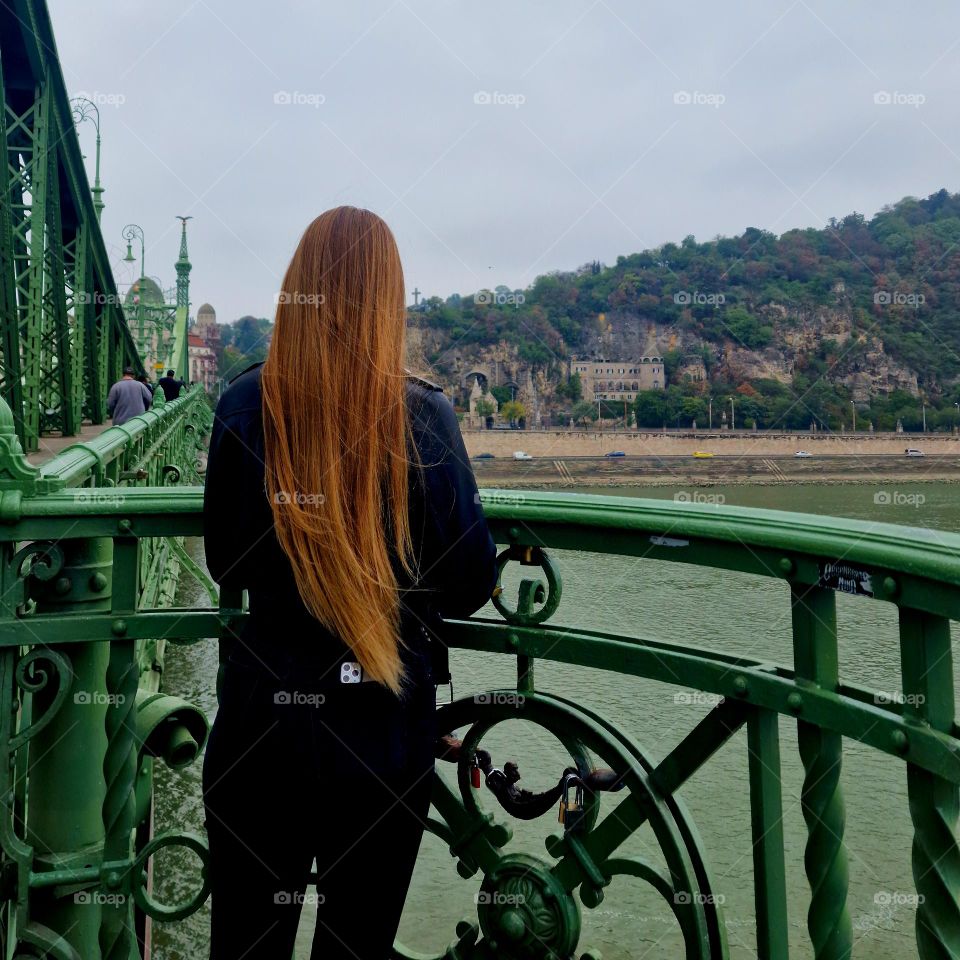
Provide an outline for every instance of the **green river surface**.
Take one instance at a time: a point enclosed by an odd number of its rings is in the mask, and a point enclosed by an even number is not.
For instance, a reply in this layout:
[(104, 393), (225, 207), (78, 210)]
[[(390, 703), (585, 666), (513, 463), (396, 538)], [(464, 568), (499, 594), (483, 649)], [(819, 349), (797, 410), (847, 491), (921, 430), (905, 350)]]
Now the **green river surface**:
[[(792, 660), (788, 587), (781, 581), (679, 564), (568, 552), (557, 554), (563, 576), (563, 600), (552, 622), (689, 644), (784, 663)], [(912, 838), (903, 762), (847, 740), (843, 768), (850, 881), (848, 904), (855, 935), (854, 956), (876, 960), (906, 960), (916, 957), (910, 852)], [(716, 890), (722, 895), (731, 958), (756, 957), (746, 734), (741, 730), (680, 791), (701, 836)], [(537, 667), (537, 688), (572, 698), (613, 722), (655, 759), (664, 756), (710, 708), (681, 687), (543, 661)], [(960, 505), (955, 484), (864, 484), (712, 487), (699, 493), (736, 505), (834, 515), (960, 531)], [(584, 910), (580, 949), (599, 948), (606, 960), (678, 958), (684, 951), (672, 914), (650, 887), (633, 878), (617, 877), (596, 910)], [(453, 940), (456, 921), (477, 916), (474, 901), (481, 879), (461, 880), (443, 842), (426, 834), (399, 933), (405, 945), (436, 956)], [(838, 600), (841, 676), (881, 691), (899, 691), (899, 660), (895, 608), (890, 604), (839, 594)], [(794, 720), (780, 718), (791, 956), (811, 956), (805, 918), (810, 898), (803, 867), (806, 832), (799, 804), (802, 776)], [(539, 790), (555, 783), (568, 760), (558, 742), (543, 730), (519, 719), (497, 727), (484, 741), (498, 767), (509, 758), (519, 762), (524, 787)], [(165, 689), (198, 704), (212, 720), (216, 712), (217, 647), (212, 641), (181, 648), (167, 647)], [(156, 796), (156, 828), (202, 829), (200, 762), (178, 773), (159, 767)], [(505, 656), (453, 651), (456, 697), (515, 684), (515, 661)], [(156, 960), (195, 960), (207, 956), (209, 905), (184, 922), (153, 926)], [(196, 860), (173, 852), (156, 858), (157, 895), (166, 900), (184, 897), (196, 883)], [(514, 838), (506, 850), (523, 850), (550, 860), (542, 841), (558, 827), (555, 813), (528, 824), (513, 822)], [(632, 836), (620, 851), (663, 863), (649, 826)], [(673, 488), (581, 488), (582, 492), (673, 499)], [(305, 907), (296, 958), (308, 958), (312, 918)], [(203, 604), (203, 593), (184, 574), (180, 603)], [(202, 558), (202, 543), (191, 543), (193, 555)], [(605, 797), (605, 811), (620, 797)], [(497, 616), (490, 606), (480, 615)]]

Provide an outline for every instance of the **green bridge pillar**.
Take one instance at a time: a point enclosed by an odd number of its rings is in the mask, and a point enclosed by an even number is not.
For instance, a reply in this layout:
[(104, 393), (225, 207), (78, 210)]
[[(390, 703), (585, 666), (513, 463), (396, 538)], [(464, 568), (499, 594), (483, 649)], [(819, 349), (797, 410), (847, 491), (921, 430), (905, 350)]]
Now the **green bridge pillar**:
[[(103, 760), (107, 746), (105, 725), (109, 702), (105, 684), (111, 649), (108, 642), (55, 645), (45, 649), (61, 655), (71, 664), (73, 678), (62, 677), (59, 682), (71, 684), (69, 693), (49, 724), (30, 742), (29, 777), (31, 800), (27, 816), (27, 840), (35, 847), (35, 871), (97, 867), (102, 863), (105, 833), (102, 812), (105, 795)], [(63, 540), (57, 546), (63, 553), (63, 565), (44, 581), (34, 583), (39, 612), (82, 615), (110, 609), (112, 549), (111, 539)], [(31, 918), (63, 936), (85, 960), (96, 960), (104, 899), (98, 886), (45, 887), (31, 893)], [(43, 715), (59, 686), (53, 677), (34, 697), (34, 721)], [(42, 655), (38, 667), (45, 667)]]

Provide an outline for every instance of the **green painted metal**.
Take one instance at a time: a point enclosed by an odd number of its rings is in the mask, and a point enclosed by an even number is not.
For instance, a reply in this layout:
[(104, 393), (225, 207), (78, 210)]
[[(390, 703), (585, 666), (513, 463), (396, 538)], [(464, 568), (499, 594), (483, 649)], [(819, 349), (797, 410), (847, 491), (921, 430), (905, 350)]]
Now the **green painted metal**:
[(126, 364), (142, 370), (136, 347), (127, 328), (98, 223), (98, 209), (90, 190), (46, 6), (41, 0), (14, 0), (0, 10), (0, 83), (3, 94), (3, 113), (0, 128), (2, 154), (0, 204), (0, 394), (13, 410), (19, 439), (26, 450), (36, 450), (41, 432), (77, 433), (83, 418), (103, 423), (106, 392)]
[[(915, 833), (913, 870), (924, 903), (916, 922), (922, 960), (959, 954), (960, 856), (956, 842), (960, 744), (954, 713), (947, 619), (957, 613), (960, 590), (960, 537), (902, 527), (764, 511), (565, 494), (525, 493), (522, 499), (491, 490), (482, 496), (496, 540), (507, 546), (501, 564), (520, 563), (524, 576), (514, 601), (498, 596), (500, 619), (451, 622), (448, 635), (451, 645), (517, 658), (518, 687), (454, 702), (439, 711), (442, 728), (466, 730), (456, 768), (438, 770), (429, 829), (447, 844), (462, 877), (482, 875), (476, 920), (458, 925), (452, 945), (437, 955), (452, 958), (594, 956), (579, 943), (582, 911), (597, 909), (611, 883), (647, 883), (672, 911), (687, 958), (727, 957), (722, 890), (711, 876), (708, 848), (677, 793), (705, 764), (734, 748), (737, 731), (747, 730), (758, 956), (778, 960), (788, 957), (779, 718), (796, 722), (805, 776), (800, 805), (810, 833), (804, 859), (811, 887), (807, 919), (813, 956), (850, 957), (843, 799), (839, 779), (843, 740), (851, 739), (904, 761)], [(168, 540), (201, 533), (202, 488), (181, 483), (162, 486), (168, 461), (179, 459), (188, 484), (209, 409), (197, 392), (64, 453), (39, 471), (26, 466), (0, 410), (0, 539), (9, 594), (0, 622), (0, 694), (52, 733), (71, 708), (59, 692), (94, 672), (108, 701), (88, 752), (102, 761), (72, 774), (66, 757), (52, 760), (71, 776), (103, 775), (84, 828), (75, 838), (11, 829), (0, 845), (20, 877), (16, 916), (28, 940), (67, 930), (73, 915), (48, 891), (67, 889), (71, 878), (86, 890), (127, 895), (131, 902), (101, 912), (93, 958), (128, 949), (119, 920), (128, 913), (182, 917), (198, 906), (206, 890), (201, 876), (188, 904), (156, 905), (136, 880), (148, 843), (124, 847), (120, 839), (145, 818), (149, 800), (130, 787), (137, 772), (159, 755), (175, 763), (191, 761), (206, 730), (202, 716), (145, 684), (144, 654), (159, 637), (175, 643), (201, 642), (236, 629), (244, 615), (239, 597), (223, 597), (220, 608), (177, 608), (163, 570), (181, 559)], [(794, 662), (780, 666), (694, 646), (553, 625), (550, 614), (561, 611), (562, 563), (555, 551), (568, 548), (743, 571), (781, 581), (793, 622)], [(540, 854), (514, 849), (509, 814), (488, 791), (471, 787), (472, 757), (498, 725), (521, 716), (553, 733), (569, 752), (571, 769), (584, 776), (598, 765), (612, 770), (622, 788), (608, 797), (589, 793), (578, 825), (553, 836)], [(584, 704), (543, 692), (533, 681), (537, 658), (684, 685), (717, 696), (717, 704), (664, 758), (653, 757)], [(885, 702), (875, 692), (843, 681), (837, 650), (835, 592), (846, 589), (898, 606), (901, 618), (904, 704)], [(69, 524), (71, 543), (86, 544), (103, 581), (98, 598), (69, 602), (85, 554), (64, 554), (57, 542)], [(654, 830), (665, 867), (621, 853), (625, 841), (645, 824)], [(138, 709), (120, 710), (117, 695), (129, 692), (166, 718), (155, 725)], [(47, 657), (45, 694), (23, 688), (38, 684), (36, 659), (16, 673), (24, 651)], [(31, 762), (15, 786), (27, 800), (36, 782)], [(71, 858), (72, 844), (97, 852), (92, 867)], [(183, 836), (161, 841), (179, 843), (205, 857), (201, 841)], [(130, 680), (132, 662), (140, 665), (139, 687)], [(111, 650), (91, 664), (87, 651)], [(416, 956), (398, 944), (395, 956)], [(32, 751), (23, 741), (10, 754)]]

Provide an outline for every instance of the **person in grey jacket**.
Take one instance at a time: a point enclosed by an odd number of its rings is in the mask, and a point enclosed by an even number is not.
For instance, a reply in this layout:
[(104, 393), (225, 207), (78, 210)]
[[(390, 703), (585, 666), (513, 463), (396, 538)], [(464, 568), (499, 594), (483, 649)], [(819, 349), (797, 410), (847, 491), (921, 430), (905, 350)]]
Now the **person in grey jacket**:
[(115, 383), (110, 390), (107, 400), (107, 414), (112, 417), (113, 425), (118, 426), (143, 413), (150, 408), (153, 399), (151, 391), (143, 384), (135, 379), (135, 371), (132, 367), (128, 367), (124, 370), (122, 379)]

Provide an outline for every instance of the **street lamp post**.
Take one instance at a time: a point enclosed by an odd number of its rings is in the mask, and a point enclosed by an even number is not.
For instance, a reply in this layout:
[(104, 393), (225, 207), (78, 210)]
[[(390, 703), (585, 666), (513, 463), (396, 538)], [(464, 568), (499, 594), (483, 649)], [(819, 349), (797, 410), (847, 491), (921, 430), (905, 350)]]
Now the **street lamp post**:
[(924, 400), (922, 406), (922, 431), (924, 434), (927, 432), (926, 421), (926, 405)]
[(141, 279), (145, 278), (145, 238), (143, 229), (138, 224), (129, 224), (123, 228), (122, 235), (127, 242), (127, 250), (123, 260), (124, 262), (133, 263), (136, 259), (133, 253), (132, 246), (132, 241), (135, 239), (139, 240), (141, 247)]
[(735, 414), (734, 399), (732, 396), (728, 398), (731, 406), (731, 431), (735, 430)]
[(141, 274), (139, 282), (139, 293), (136, 304), (137, 314), (138, 346), (141, 356), (145, 356), (145, 340), (144, 299), (145, 261), (145, 237), (143, 229), (138, 224), (129, 224), (123, 228), (122, 235), (127, 242), (127, 251), (122, 261), (132, 264), (136, 260), (132, 248), (132, 243), (135, 239), (139, 240), (141, 247)]
[(96, 216), (99, 224), (104, 204), (102, 197), (104, 190), (101, 185), (100, 178), (100, 166), (101, 142), (99, 109), (95, 103), (86, 97), (77, 97), (71, 101), (75, 122), (78, 124), (86, 120), (91, 120), (94, 124), (96, 132), (95, 167), (95, 181), (92, 189), (93, 201)]
[(852, 415), (852, 432), (856, 433), (856, 409), (855, 402), (851, 399)]
[(708, 408), (709, 426), (709, 430), (712, 431), (712, 395), (708, 399)]

